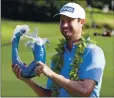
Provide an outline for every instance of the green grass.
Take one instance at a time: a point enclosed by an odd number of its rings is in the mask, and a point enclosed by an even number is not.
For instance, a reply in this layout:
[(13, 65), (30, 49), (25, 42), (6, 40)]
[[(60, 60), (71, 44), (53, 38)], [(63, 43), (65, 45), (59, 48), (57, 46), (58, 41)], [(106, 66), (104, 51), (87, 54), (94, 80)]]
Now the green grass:
[[(1, 54), (2, 60), (1, 59), (2, 68), (1, 66), (2, 76), (1, 80), (2, 84), (1, 91), (2, 96), (23, 96), (36, 96), (36, 94), (24, 83), (16, 78), (12, 71), (11, 66), (11, 44), (10, 44), (12, 36), (14, 30), (16, 26), (17, 25), (26, 24), (30, 26), (31, 32), (33, 31), (34, 27), (37, 27), (39, 31), (39, 35), (42, 37), (45, 37), (49, 39), (50, 41), (49, 47), (47, 47), (47, 64), (50, 65), (50, 61), (51, 56), (55, 53), (55, 50), (54, 49), (59, 41), (58, 39), (62, 38), (62, 36), (59, 30), (59, 24), (57, 23), (48, 23), (30, 22), (29, 21), (27, 22), (21, 21), (5, 20), (6, 19), (2, 20), (2, 29), (1, 27), (2, 34), (2, 45), (1, 50), (2, 50)], [(92, 36), (93, 32), (97, 32), (102, 33), (103, 31), (103, 29), (94, 29), (90, 28), (92, 29), (85, 29), (85, 33), (89, 33), (93, 39), (95, 39), (97, 42), (98, 46), (100, 46), (103, 50), (105, 54), (106, 62), (106, 66), (104, 71), (103, 80), (101, 91), (101, 96), (114, 96), (114, 87), (113, 82), (114, 84), (113, 75), (113, 69), (114, 71), (113, 62), (113, 48), (114, 40), (113, 42), (114, 37), (109, 38), (101, 37), (96, 37)], [(22, 60), (28, 64), (33, 60), (33, 56), (31, 50), (25, 47), (24, 44), (25, 43), (27, 39), (24, 39), (20, 41), (19, 52), (19, 54)], [(42, 75), (39, 79), (39, 77), (34, 78), (35, 81), (42, 86), (45, 87), (47, 78), (46, 77)], [(106, 21), (113, 19), (105, 18), (107, 19)], [(102, 16), (100, 17), (104, 17), (106, 16)], [(9, 44), (7, 44), (8, 42)]]
[[(98, 9), (93, 9), (93, 12), (92, 17), (95, 23), (99, 25), (107, 24), (110, 25), (111, 28), (114, 28), (114, 16), (113, 18), (114, 12), (104, 13), (100, 10)], [(86, 17), (87, 17), (86, 21), (89, 25), (91, 22), (91, 14), (89, 13), (92, 11), (87, 8), (86, 9), (87, 14)], [(95, 12), (95, 10), (96, 10), (96, 11)], [(97, 10), (98, 10), (98, 11), (97, 12)], [(100, 12), (101, 12), (101, 13), (100, 14)]]

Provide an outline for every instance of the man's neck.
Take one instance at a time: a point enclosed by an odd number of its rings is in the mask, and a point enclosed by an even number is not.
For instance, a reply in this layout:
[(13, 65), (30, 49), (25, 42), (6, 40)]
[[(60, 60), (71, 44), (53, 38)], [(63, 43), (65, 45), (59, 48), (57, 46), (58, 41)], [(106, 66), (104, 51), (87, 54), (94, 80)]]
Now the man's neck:
[(66, 42), (67, 45), (67, 49), (71, 51), (72, 48), (74, 43), (79, 43), (81, 39), (80, 37), (79, 39), (71, 40), (67, 40), (67, 44)]

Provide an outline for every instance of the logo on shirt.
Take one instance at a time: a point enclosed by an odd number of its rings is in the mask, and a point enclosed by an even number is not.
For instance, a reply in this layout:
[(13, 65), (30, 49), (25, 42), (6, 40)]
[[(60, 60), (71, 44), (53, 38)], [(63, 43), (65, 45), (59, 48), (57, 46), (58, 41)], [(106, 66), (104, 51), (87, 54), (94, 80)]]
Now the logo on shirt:
[(74, 8), (72, 7), (67, 6), (63, 7), (60, 11), (60, 12), (67, 11), (73, 13), (74, 12)]

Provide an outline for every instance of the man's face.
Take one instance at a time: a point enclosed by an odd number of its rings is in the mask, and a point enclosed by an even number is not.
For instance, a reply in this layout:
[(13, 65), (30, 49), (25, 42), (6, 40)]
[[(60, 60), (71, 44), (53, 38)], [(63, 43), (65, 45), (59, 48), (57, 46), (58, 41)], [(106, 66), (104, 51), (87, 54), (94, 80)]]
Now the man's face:
[(79, 30), (83, 27), (81, 27), (81, 23), (77, 21), (79, 20), (77, 19), (72, 18), (62, 15), (60, 15), (60, 30), (63, 36), (67, 39), (75, 40), (81, 36), (81, 31)]

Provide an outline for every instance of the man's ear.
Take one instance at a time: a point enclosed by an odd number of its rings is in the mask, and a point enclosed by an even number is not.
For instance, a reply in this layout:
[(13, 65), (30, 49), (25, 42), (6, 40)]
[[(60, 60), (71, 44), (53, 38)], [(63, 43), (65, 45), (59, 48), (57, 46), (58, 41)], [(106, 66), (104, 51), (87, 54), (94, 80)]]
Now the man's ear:
[(81, 19), (81, 24), (84, 25), (85, 23), (85, 19)]

